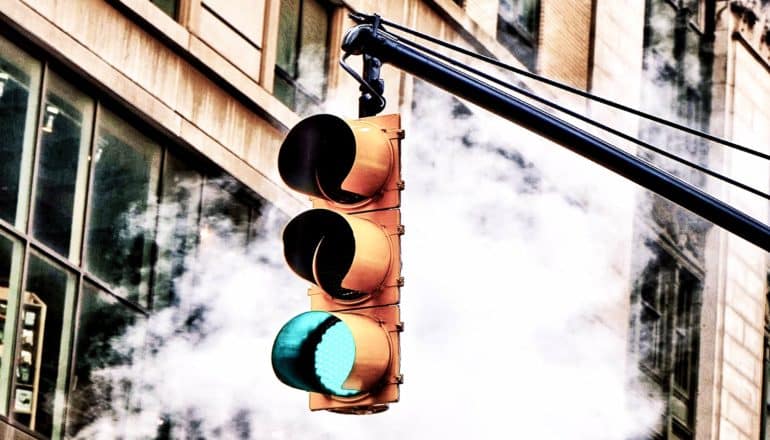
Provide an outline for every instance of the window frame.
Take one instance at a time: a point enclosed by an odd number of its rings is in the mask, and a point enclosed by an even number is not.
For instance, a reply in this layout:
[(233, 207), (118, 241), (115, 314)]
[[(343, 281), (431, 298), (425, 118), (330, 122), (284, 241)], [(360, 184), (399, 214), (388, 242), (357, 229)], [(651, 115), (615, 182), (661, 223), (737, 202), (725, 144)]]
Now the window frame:
[[(642, 381), (652, 380), (648, 385), (660, 391), (666, 404), (661, 415), (661, 424), (650, 432), (650, 438), (661, 439), (670, 438), (675, 433), (681, 438), (693, 440), (695, 435), (698, 387), (700, 335), (695, 329), (699, 328), (704, 284), (702, 268), (693, 265), (661, 234), (656, 240), (646, 240), (645, 245), (653, 255), (635, 283), (631, 296), (630, 352)], [(660, 369), (655, 369), (645, 364), (645, 354), (642, 347), (649, 345), (643, 339), (642, 311), (648, 301), (642, 298), (647, 274), (655, 276), (656, 304), (650, 305), (656, 308), (661, 327), (655, 358), (660, 360)], [(685, 336), (687, 343), (685, 354), (687, 364), (686, 377), (688, 389), (683, 388), (677, 383), (678, 365), (681, 354), (678, 340), (682, 327), (686, 328)], [(687, 414), (686, 421), (675, 414), (673, 403), (676, 399), (686, 407)], [(688, 314), (680, 317), (683, 295), (689, 295)], [(693, 283), (683, 282), (688, 277)], [(690, 290), (682, 291), (689, 286)]]
[[(306, 1), (314, 1), (326, 12), (327, 22), (327, 32), (325, 44), (324, 59), (324, 75), (327, 80), (329, 78), (331, 58), (330, 54), (331, 40), (334, 31), (333, 27), (335, 22), (334, 16), (338, 8), (326, 0), (297, 0), (299, 4), (297, 32), (294, 38), (294, 50), (296, 55), (293, 68), (297, 73), (296, 79), (288, 72), (283, 69), (277, 62), (278, 55), (276, 55), (276, 61), (274, 65), (274, 71), (275, 79), (284, 82), (290, 86), (292, 90), (291, 104), (284, 102), (285, 105), (295, 111), (301, 110), (297, 97), (299, 93), (305, 101), (317, 106), (322, 104), (328, 92), (328, 82), (324, 82), (321, 96), (316, 96), (305, 88), (299, 80), (300, 71), (299, 67), (302, 45), (302, 30), (304, 10)], [(275, 95), (275, 80), (273, 82), (273, 92)], [(280, 20), (279, 18), (278, 31), (280, 35)], [(284, 0), (276, 0), (281, 2)], [(279, 98), (282, 103), (284, 101)]]

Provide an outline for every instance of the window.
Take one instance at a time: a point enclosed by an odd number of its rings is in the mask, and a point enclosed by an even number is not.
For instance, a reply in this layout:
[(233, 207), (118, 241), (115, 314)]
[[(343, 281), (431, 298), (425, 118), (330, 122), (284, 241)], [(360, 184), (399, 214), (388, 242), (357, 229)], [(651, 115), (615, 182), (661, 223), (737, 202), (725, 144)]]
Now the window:
[(26, 203), (29, 192), (29, 180), (33, 151), (32, 145), (35, 140), (34, 132), (37, 116), (36, 112), (42, 65), (0, 38), (0, 134), (0, 155), (3, 159), (0, 163), (0, 219), (24, 229), (26, 225)]
[(246, 246), (248, 232), (250, 211), (248, 206), (240, 201), (237, 197), (227, 190), (227, 186), (233, 183), (226, 180), (219, 180), (215, 179), (207, 181), (203, 191), (203, 215), (201, 227), (202, 232), (201, 245), (205, 246), (207, 242), (207, 237), (216, 234), (227, 237)]
[(166, 14), (175, 20), (179, 19), (178, 18), (179, 10), (179, 0), (149, 0), (159, 8)]
[(498, 10), (497, 33), (497, 40), (508, 49), (526, 66), (531, 70), (535, 70), (536, 62), (537, 36), (540, 7), (539, 0), (500, 0)]
[(155, 212), (157, 188), (159, 175), (160, 147), (108, 111), (103, 111), (100, 116), (93, 156), (94, 170), (86, 244), (86, 268), (107, 283), (121, 295), (145, 307), (148, 305), (149, 275), (150, 256), (156, 219)]
[(76, 278), (73, 273), (34, 251), (30, 256), (25, 285), (24, 302), (20, 316), (21, 331), (17, 335), (17, 355), (14, 368), (14, 393), (11, 403), (14, 420), (46, 436), (58, 437), (63, 419), (68, 366), (70, 327), (64, 324), (72, 321), (72, 314), (77, 287)]
[[(692, 24), (693, 7), (702, 10), (703, 4), (693, 1), (648, 0), (646, 4), (643, 61), (644, 75), (642, 99), (642, 110), (708, 133), (711, 112), (710, 81), (714, 57), (711, 39)], [(679, 246), (692, 254), (698, 259), (702, 259), (706, 233), (710, 227), (704, 220), (659, 197), (651, 195), (652, 218), (669, 237), (676, 237)], [(681, 132), (664, 128), (657, 124), (643, 121), (640, 126), (640, 137), (653, 145), (666, 145), (670, 152), (704, 166), (708, 166), (709, 144), (699, 137), (686, 135)], [(696, 186), (703, 187), (706, 183), (706, 175), (692, 167), (683, 167), (665, 158), (648, 151), (640, 151), (639, 156)]]
[[(124, 353), (119, 353), (112, 342), (132, 323), (140, 323), (152, 310), (174, 304), (176, 280), (185, 273), (206, 231), (219, 232), (222, 225), (246, 247), (252, 224), (256, 224), (264, 201), (204, 161), (174, 150), (143, 126), (122, 117), (51, 70), (47, 63), (28, 55), (0, 35), (0, 153), (4, 159), (0, 165), (0, 412), (13, 423), (54, 439), (75, 435), (104, 409), (93, 401), (104, 403), (112, 397), (94, 371), (128, 361)], [(121, 386), (122, 397), (134, 402), (133, 387)]]
[(301, 113), (305, 112), (310, 106), (319, 104), (325, 95), (327, 69), (327, 55), (329, 48), (330, 7), (318, 0), (281, 0), (280, 11), (274, 91), (275, 96), (289, 107)]
[(153, 309), (160, 309), (173, 303), (176, 297), (175, 286), (176, 281), (183, 273), (187, 258), (195, 252), (198, 242), (197, 238), (202, 191), (203, 175), (175, 155), (168, 152), (164, 163), (161, 200), (159, 209), (157, 235), (158, 256), (155, 264), (153, 293)]
[(698, 337), (701, 283), (697, 277), (673, 256), (655, 244), (648, 244), (654, 255), (653, 259), (648, 263), (637, 283), (633, 299), (635, 312), (632, 323), (634, 342), (634, 351), (638, 359), (639, 368), (650, 391), (668, 403), (657, 431), (652, 438), (694, 439), (698, 354)]
[[(632, 326), (639, 369), (650, 388), (665, 403), (659, 426), (651, 439), (695, 439), (695, 425), (700, 317), (702, 291), (701, 270), (704, 264), (705, 236), (711, 226), (699, 217), (650, 192), (643, 204), (649, 204), (650, 227), (659, 238), (647, 245), (654, 257), (646, 266), (636, 286), (631, 300), (636, 306)], [(643, 60), (645, 79), (643, 83), (642, 109), (707, 132), (710, 107), (708, 84), (713, 55), (710, 51), (708, 40), (693, 24), (694, 14), (700, 14), (700, 1), (646, 0)], [(683, 135), (650, 123), (640, 125), (640, 137), (654, 145), (667, 145), (671, 151), (705, 166), (708, 156), (707, 146), (700, 138)], [(639, 152), (640, 156), (695, 185), (703, 185), (705, 180), (703, 175), (692, 169), (684, 170), (649, 152)]]
[(91, 374), (99, 369), (127, 363), (126, 354), (115, 350), (114, 341), (121, 336), (125, 329), (143, 315), (122, 303), (115, 297), (90, 284), (84, 284), (77, 315), (78, 319), (78, 329), (75, 338), (75, 353), (72, 382), (67, 413), (67, 435), (74, 437), (83, 428), (100, 416), (102, 412), (109, 409), (110, 393), (119, 391), (109, 389), (110, 384)]
[(87, 176), (87, 158), (90, 139), (93, 105), (92, 100), (76, 90), (54, 74), (50, 74), (39, 132), (39, 148), (33, 207), (32, 234), (40, 241), (58, 253), (76, 259), (78, 254), (85, 193), (85, 180)]

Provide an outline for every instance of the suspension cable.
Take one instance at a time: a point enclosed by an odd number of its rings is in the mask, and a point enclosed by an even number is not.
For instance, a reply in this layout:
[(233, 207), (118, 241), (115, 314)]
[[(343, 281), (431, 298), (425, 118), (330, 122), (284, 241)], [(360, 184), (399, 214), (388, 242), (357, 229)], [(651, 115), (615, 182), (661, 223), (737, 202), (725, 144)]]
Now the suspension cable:
[(465, 64), (415, 42), (403, 38), (400, 42), (485, 79), (550, 107), (554, 109), (635, 144), (682, 164), (688, 166), (724, 182), (770, 201), (770, 195), (703, 166), (683, 158), (623, 132), (605, 125), (586, 116), (562, 106), (525, 89), (509, 83), (466, 65)]
[[(763, 153), (728, 140), (642, 111), (632, 107), (626, 106), (557, 81), (502, 62), (494, 58), (474, 52), (388, 20), (381, 18), (381, 23), (460, 53), (480, 60), (492, 65), (512, 72), (565, 91), (638, 116), (646, 119), (725, 146), (770, 161), (770, 155)], [(367, 16), (359, 14), (350, 14), (356, 22), (367, 22)]]

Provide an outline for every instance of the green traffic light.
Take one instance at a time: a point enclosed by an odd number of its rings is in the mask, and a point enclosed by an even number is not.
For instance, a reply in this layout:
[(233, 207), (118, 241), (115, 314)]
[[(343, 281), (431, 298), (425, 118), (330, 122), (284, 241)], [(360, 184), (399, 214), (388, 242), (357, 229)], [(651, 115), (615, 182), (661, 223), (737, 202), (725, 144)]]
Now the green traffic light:
[(272, 356), (273, 369), (280, 380), (290, 386), (303, 390), (344, 397), (358, 395), (362, 391), (342, 388), (354, 366), (356, 349), (352, 333), (344, 322), (330, 313), (319, 311), (309, 311), (301, 314), (292, 319), (280, 330), (273, 345)]

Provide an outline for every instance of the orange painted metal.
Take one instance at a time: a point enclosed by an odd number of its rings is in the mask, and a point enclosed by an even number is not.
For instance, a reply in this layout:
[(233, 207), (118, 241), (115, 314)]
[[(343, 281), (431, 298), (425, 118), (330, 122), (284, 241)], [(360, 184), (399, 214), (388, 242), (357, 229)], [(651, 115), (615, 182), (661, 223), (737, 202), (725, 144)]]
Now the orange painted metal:
[(355, 140), (355, 157), (352, 168), (342, 183), (341, 188), (347, 191), (366, 196), (373, 196), (382, 189), (390, 173), (394, 158), (387, 132), (380, 127), (381, 121), (372, 121), (366, 119), (347, 121), (352, 130)]
[[(401, 269), (400, 253), (401, 255), (400, 236), (404, 233), (401, 225), (400, 212), (397, 208), (389, 210), (375, 211), (346, 216), (364, 219), (377, 225), (387, 239), (389, 249), (387, 253), (380, 250), (381, 259), (380, 263), (388, 269), (377, 286), (370, 290), (360, 289), (356, 290), (370, 293), (364, 297), (349, 301), (335, 299), (324, 292), (321, 288), (313, 286), (308, 291), (311, 301), (311, 309), (330, 311), (344, 310), (356, 307), (369, 307), (383, 305), (397, 304), (400, 299), (400, 292), (399, 287), (403, 285), (403, 280), (400, 275)], [(365, 249), (372, 244), (367, 240), (356, 240), (356, 253), (373, 254)], [(342, 286), (348, 288), (355, 288), (345, 283), (351, 277), (358, 277), (361, 272), (360, 268), (355, 271), (356, 275), (351, 276), (350, 273), (343, 279)], [(369, 278), (368, 274), (362, 273), (364, 279)], [(379, 238), (370, 241), (379, 244)]]
[(400, 206), (400, 192), (404, 186), (401, 176), (400, 155), (400, 142), (405, 135), (400, 126), (400, 114), (391, 114), (346, 121), (353, 131), (356, 142), (356, 154), (352, 168), (342, 183), (342, 189), (367, 197), (362, 202), (351, 204), (342, 204), (320, 198), (311, 198), (314, 207), (332, 209), (350, 213), (382, 209), (395, 208)]
[(350, 268), (340, 284), (344, 288), (364, 292), (372, 292), (380, 288), (389, 270), (392, 260), (390, 241), (386, 231), (377, 224), (367, 219), (349, 215), (344, 216), (352, 229), (355, 246), (354, 256)]
[(332, 313), (343, 321), (351, 331), (355, 344), (355, 358), (353, 368), (343, 384), (342, 389), (363, 390), (369, 390), (374, 388), (382, 379), (390, 363), (390, 353), (391, 349), (388, 338), (387, 331), (374, 319), (365, 315), (354, 313)]

